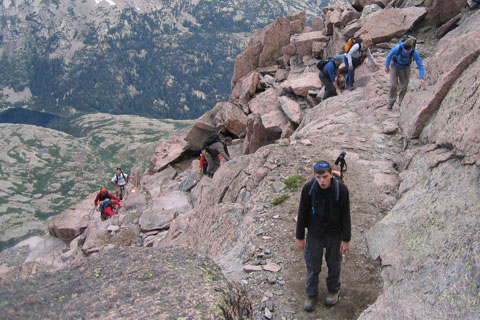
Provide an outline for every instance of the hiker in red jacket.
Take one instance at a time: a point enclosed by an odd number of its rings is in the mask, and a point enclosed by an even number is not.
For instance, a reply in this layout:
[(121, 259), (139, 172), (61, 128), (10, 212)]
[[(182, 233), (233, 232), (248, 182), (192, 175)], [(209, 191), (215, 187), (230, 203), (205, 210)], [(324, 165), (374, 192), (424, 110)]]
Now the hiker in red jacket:
[(102, 188), (99, 193), (98, 192), (94, 201), (95, 208), (96, 210), (99, 202), (100, 201), (102, 201), (108, 198), (115, 201), (120, 202), (120, 199), (119, 199), (112, 194), (113, 193), (108, 192), (106, 188)]
[(103, 201), (99, 201), (99, 209), (101, 213), (101, 221), (106, 220), (114, 216), (115, 215), (115, 211), (114, 211), (116, 207), (121, 207), (120, 202), (112, 199), (112, 200), (108, 198)]

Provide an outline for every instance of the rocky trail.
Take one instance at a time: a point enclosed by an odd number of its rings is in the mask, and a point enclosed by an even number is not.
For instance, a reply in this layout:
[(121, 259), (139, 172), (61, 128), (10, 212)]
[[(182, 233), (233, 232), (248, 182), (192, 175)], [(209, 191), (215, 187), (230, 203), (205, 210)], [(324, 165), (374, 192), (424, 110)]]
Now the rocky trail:
[[(363, 64), (356, 70), (356, 89), (320, 102), (321, 85), (312, 55), (315, 48), (326, 54), (337, 49), (349, 33), (361, 32), (372, 36), (377, 44), (374, 55), (381, 65), (397, 37), (423, 20), (437, 23), (440, 5), (436, 2), (429, 7), (377, 8), (361, 19), (349, 4), (328, 7), (321, 18), (322, 30), (312, 30), (305, 26), (305, 12), (279, 19), (253, 36), (249, 48), (237, 58), (232, 84), (232, 101), (219, 103), (195, 122), (186, 135), (176, 133), (157, 147), (147, 172), (134, 175), (121, 210), (111, 220), (101, 221), (91, 207), (95, 193), (48, 222), (49, 233), (57, 238), (32, 239), (0, 255), (0, 278), (6, 285), (0, 296), (0, 311), (13, 316), (19, 302), (8, 299), (15, 291), (34, 305), (19, 309), (20, 315), (29, 318), (33, 310), (49, 318), (51, 309), (81, 316), (86, 301), (98, 301), (89, 317), (118, 319), (149, 318), (138, 306), (147, 303), (148, 314), (163, 319), (255, 319), (476, 319), (479, 311), (479, 269), (480, 195), (479, 86), (480, 51), (470, 39), (479, 39), (479, 10), (465, 13), (441, 35), (433, 28), (424, 25), (415, 35), (420, 38), (418, 47), (428, 71), (427, 90), (420, 90), (416, 70), (402, 106), (387, 110), (388, 75), (383, 71)], [(326, 293), (324, 264), (320, 278), (320, 299), (313, 313), (303, 312), (304, 289), (306, 269), (302, 253), (296, 248), (295, 233), (297, 211), (301, 187), (312, 176), (313, 166), (319, 160), (334, 162), (340, 152), (346, 152), (347, 169), (345, 175), (350, 194), (352, 225), (351, 245), (342, 265), (340, 300), (334, 307), (325, 307), (322, 302)], [(232, 159), (222, 164), (213, 177), (199, 177), (198, 149), (205, 137), (219, 128), (235, 138), (231, 149)], [(36, 281), (61, 291), (69, 287), (70, 271), (89, 278), (82, 290), (92, 294), (79, 299), (79, 293), (70, 291), (56, 298), (46, 289), (38, 299), (31, 291)], [(111, 285), (112, 278), (91, 269), (96, 262), (119, 273), (124, 268), (134, 276), (133, 282), (123, 277), (121, 291), (129, 291), (127, 296), (113, 289), (110, 302), (103, 294)], [(135, 264), (149, 276), (145, 277), (135, 273)], [(388, 22), (398, 20), (408, 25), (396, 26)], [(9, 259), (25, 262), (19, 266), (10, 264)], [(47, 273), (52, 270), (64, 269), (57, 274)], [(470, 40), (457, 45), (461, 37)], [(452, 3), (451, 18), (456, 14)]]

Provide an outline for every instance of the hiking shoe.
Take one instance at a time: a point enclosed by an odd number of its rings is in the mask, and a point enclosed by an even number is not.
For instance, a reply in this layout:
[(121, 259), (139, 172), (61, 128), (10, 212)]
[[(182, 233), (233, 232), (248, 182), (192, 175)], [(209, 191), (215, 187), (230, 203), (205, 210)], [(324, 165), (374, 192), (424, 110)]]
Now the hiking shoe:
[(392, 110), (393, 106), (393, 103), (389, 103), (387, 107), (388, 110)]
[(304, 310), (307, 312), (312, 312), (316, 303), (316, 297), (309, 297), (307, 296), (304, 303)]
[(336, 304), (338, 302), (339, 298), (339, 292), (335, 292), (337, 293), (328, 293), (325, 299), (325, 305), (328, 306), (332, 306)]
[(348, 86), (348, 90), (353, 91), (355, 89), (354, 84), (349, 84)]

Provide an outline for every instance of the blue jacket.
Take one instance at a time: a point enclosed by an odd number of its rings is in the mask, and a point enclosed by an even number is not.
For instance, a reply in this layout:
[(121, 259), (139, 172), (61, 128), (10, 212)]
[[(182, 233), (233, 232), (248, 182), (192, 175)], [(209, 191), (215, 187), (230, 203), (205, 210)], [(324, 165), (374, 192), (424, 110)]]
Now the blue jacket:
[[(410, 52), (406, 53), (404, 50), (404, 43), (402, 42), (393, 48), (392, 48), (389, 53), (386, 60), (385, 67), (389, 67), (392, 59), (395, 66), (401, 69), (407, 68), (411, 64)], [(413, 56), (419, 70), (420, 79), (424, 79), (424, 67), (419, 53), (415, 49)]]
[(336, 67), (336, 66), (333, 60), (331, 61), (329, 61), (325, 66), (322, 71), (325, 74), (323, 75), (328, 75), (333, 84), (334, 81), (335, 83), (336, 77), (335, 71)]

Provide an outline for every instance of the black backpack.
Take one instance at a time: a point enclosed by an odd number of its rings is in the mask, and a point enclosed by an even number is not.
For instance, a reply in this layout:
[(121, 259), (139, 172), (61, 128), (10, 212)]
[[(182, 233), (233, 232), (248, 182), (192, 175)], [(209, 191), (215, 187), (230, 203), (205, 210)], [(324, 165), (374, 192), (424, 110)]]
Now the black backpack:
[[(319, 70), (323, 72), (323, 68), (325, 67), (328, 62), (333, 61), (333, 58), (328, 58), (326, 59), (322, 59), (317, 63), (317, 67)], [(335, 64), (334, 65), (335, 67)]]
[[(411, 38), (414, 40), (414, 44), (410, 53), (410, 60), (408, 64), (409, 65), (410, 65), (413, 59), (414, 51), (415, 53), (416, 47), (417, 39), (411, 35), (405, 34), (401, 39), (400, 43), (402, 43), (406, 41), (407, 39)], [(397, 51), (396, 55), (399, 55), (401, 52), (402, 48), (400, 46), (399, 49)]]
[(202, 145), (201, 150), (207, 150), (208, 152), (208, 147), (213, 144), (217, 142), (221, 142), (220, 136), (219, 136), (217, 132), (214, 132), (204, 141)]

